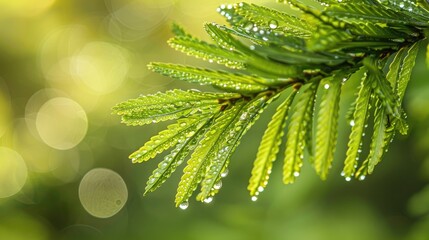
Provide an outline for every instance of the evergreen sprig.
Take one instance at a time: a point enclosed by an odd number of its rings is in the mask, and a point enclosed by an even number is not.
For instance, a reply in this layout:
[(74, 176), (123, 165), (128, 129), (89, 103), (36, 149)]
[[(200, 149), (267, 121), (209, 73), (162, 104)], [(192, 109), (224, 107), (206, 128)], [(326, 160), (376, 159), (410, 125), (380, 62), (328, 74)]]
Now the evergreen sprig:
[[(203, 92), (192, 90), (172, 90), (125, 101), (114, 107), (114, 112), (120, 115), (124, 123), (130, 125), (141, 125), (170, 120), (176, 121), (151, 139), (141, 148), (129, 156), (135, 162), (143, 162), (170, 148), (174, 148), (155, 169), (147, 182), (146, 193), (154, 191), (188, 158), (175, 198), (176, 205), (186, 209), (189, 200), (200, 184), (201, 190), (197, 197), (199, 201), (210, 202), (222, 186), (222, 178), (226, 176), (231, 156), (246, 132), (254, 123), (268, 105), (280, 98), (284, 99), (272, 117), (262, 138), (251, 174), (248, 189), (254, 201), (267, 185), (273, 162), (277, 157), (281, 144), (285, 141), (285, 153), (283, 169), (283, 181), (291, 184), (299, 174), (305, 154), (322, 180), (326, 179), (333, 162), (336, 149), (341, 89), (353, 79), (360, 79), (358, 92), (348, 115), (351, 127), (342, 175), (349, 181), (354, 177), (361, 180), (373, 172), (396, 133), (406, 134), (405, 114), (401, 105), (420, 46), (424, 43), (429, 25), (429, 2), (424, 0), (368, 0), (360, 1), (346, 0), (316, 1), (312, 4), (306, 4), (299, 0), (282, 1), (297, 10), (297, 14), (292, 16), (281, 11), (246, 3), (219, 6), (218, 12), (226, 18), (228, 25), (210, 23), (205, 25), (205, 30), (212, 39), (211, 43), (196, 38), (177, 25), (173, 27), (174, 37), (168, 42), (174, 49), (209, 62), (226, 66), (229, 70), (216, 70), (166, 63), (150, 63), (149, 68), (157, 73), (188, 82), (212, 86), (219, 91)], [(366, 133), (370, 139), (369, 151), (360, 164), (363, 140)], [(369, 123), (372, 127), (372, 133), (366, 131)]]

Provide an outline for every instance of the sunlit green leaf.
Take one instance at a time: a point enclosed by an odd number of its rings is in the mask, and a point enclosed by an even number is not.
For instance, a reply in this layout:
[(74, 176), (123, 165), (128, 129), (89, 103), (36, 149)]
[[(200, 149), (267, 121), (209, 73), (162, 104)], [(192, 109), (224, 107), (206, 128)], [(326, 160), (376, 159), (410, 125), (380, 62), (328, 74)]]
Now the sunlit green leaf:
[(196, 132), (188, 132), (186, 136), (185, 140), (179, 141), (175, 148), (171, 152), (171, 153), (164, 157), (164, 160), (159, 163), (157, 168), (153, 171), (147, 182), (145, 193), (152, 192), (161, 186), (171, 175), (177, 168), (178, 166), (182, 164), (185, 159), (195, 148), (203, 135), (213, 122), (213, 118), (210, 118), (204, 122), (199, 123), (195, 131)]
[(194, 83), (197, 83), (201, 85), (211, 85), (219, 89), (231, 92), (248, 93), (254, 93), (261, 92), (269, 88), (265, 85), (260, 84), (260, 82), (266, 82), (266, 80), (260, 77), (247, 75), (236, 73), (230, 73), (223, 71), (216, 71), (174, 64), (152, 63), (151, 65), (151, 69), (164, 75)]
[(358, 95), (356, 101), (356, 105), (351, 124), (352, 128), (349, 138), (348, 147), (346, 154), (346, 158), (344, 162), (344, 167), (342, 175), (348, 180), (353, 176), (357, 167), (357, 162), (359, 159), (359, 155), (361, 151), (364, 133), (367, 125), (367, 121), (369, 113), (368, 111), (370, 107), (370, 101), (372, 92), (371, 83), (371, 78), (369, 78), (366, 73), (361, 83)]
[[(342, 174), (349, 180), (353, 177), (363, 180), (367, 174), (371, 174), (379, 163), (396, 133), (407, 134), (408, 127), (402, 101), (416, 61), (418, 50), (429, 29), (429, 4), (422, 0), (364, 0), (360, 1), (344, 0), (280, 0), (296, 10), (294, 14), (246, 3), (221, 5), (217, 11), (226, 18), (229, 26), (209, 22), (204, 28), (214, 43), (209, 43), (196, 38), (177, 25), (173, 25), (173, 32), (176, 36), (169, 40), (170, 47), (213, 64), (218, 63), (229, 68), (211, 69), (164, 63), (150, 63), (149, 68), (158, 73), (187, 82), (212, 86), (221, 92), (214, 93), (191, 90), (175, 90), (144, 96), (126, 101), (115, 106), (113, 110), (127, 125), (141, 125), (169, 120), (177, 120), (151, 139), (140, 149), (130, 156), (134, 162), (146, 161), (171, 148), (176, 147), (158, 165), (147, 182), (146, 193), (156, 189), (190, 156), (179, 184), (175, 200), (177, 207), (186, 208), (188, 200), (200, 184), (201, 192), (196, 196), (199, 201), (210, 202), (219, 189), (233, 154), (245, 133), (253, 124), (268, 104), (293, 87), (292, 93), (276, 110), (262, 138), (249, 182), (248, 188), (253, 201), (266, 186), (273, 164), (278, 154), (286, 126), (288, 127), (283, 168), (283, 183), (291, 183), (299, 176), (304, 156), (308, 154), (310, 162), (322, 179), (326, 179), (333, 162), (337, 142), (341, 87), (357, 79), (348, 77), (352, 74), (359, 75), (364, 74), (346, 120), (352, 126)], [(368, 149), (368, 154), (363, 162), (359, 164), (362, 148)], [(369, 120), (373, 120), (372, 133), (367, 133), (365, 129)], [(313, 137), (313, 121), (317, 128)], [(296, 95), (296, 105), (291, 106)], [(370, 146), (361, 146), (368, 142)]]
[(371, 139), (370, 150), (368, 158), (368, 173), (370, 174), (373, 172), (374, 168), (381, 160), (381, 158), (385, 150), (386, 142), (386, 128), (387, 122), (386, 124), (387, 117), (385, 113), (386, 109), (380, 103), (376, 103), (375, 107), (374, 125), (373, 134)]
[(304, 37), (310, 36), (314, 27), (306, 22), (296, 17), (271, 9), (253, 4), (242, 3), (233, 5), (230, 9), (226, 6), (220, 8), (220, 13), (224, 12), (231, 25), (246, 29), (248, 31), (257, 32), (261, 30), (274, 32), (285, 33), (295, 36)]
[(317, 115), (317, 119), (315, 141), (316, 141), (314, 153), (313, 162), (316, 172), (320, 175), (321, 179), (325, 180), (330, 169), (331, 168), (337, 141), (339, 105), (342, 81), (345, 75), (341, 72), (333, 77), (322, 80), (321, 85), (323, 89), (320, 106)]
[(203, 179), (207, 167), (210, 163), (208, 156), (215, 150), (214, 147), (224, 131), (234, 119), (237, 114), (244, 106), (244, 102), (240, 101), (226, 110), (217, 118), (212, 126), (207, 131), (189, 159), (183, 172), (184, 172), (179, 183), (175, 201), (177, 206), (184, 202), (187, 202), (189, 198), (196, 189), (198, 185)]
[(206, 121), (206, 117), (200, 115), (199, 117), (191, 117), (183, 119), (179, 119), (176, 123), (169, 125), (166, 130), (161, 131), (161, 132), (154, 136), (148, 141), (137, 151), (130, 155), (130, 158), (134, 163), (146, 161), (152, 158), (166, 150), (171, 147), (175, 146), (177, 143), (185, 141), (187, 137), (191, 137), (199, 127), (202, 121)]
[(312, 123), (312, 119), (314, 107), (314, 103), (317, 87), (320, 82), (315, 81), (300, 95), (294, 108), (291, 116), (287, 134), (287, 137), (285, 155), (283, 170), (283, 182), (287, 184), (294, 182), (295, 178), (299, 176), (304, 156), (304, 151), (306, 142), (305, 139), (307, 132), (312, 130), (308, 123)]
[(226, 66), (235, 69), (241, 69), (245, 68), (245, 62), (247, 57), (242, 54), (238, 52), (225, 49), (217, 45), (207, 43), (198, 39), (186, 36), (187, 37), (179, 36), (169, 40), (168, 42), (171, 47), (177, 50), (187, 54), (204, 60), (210, 62), (215, 62)]
[(411, 77), (412, 70), (415, 64), (416, 59), (421, 42), (421, 41), (414, 43), (409, 49), (406, 56), (405, 56), (401, 66), (401, 68), (396, 86), (395, 87), (395, 92), (398, 96), (399, 97), (399, 101), (402, 101), (406, 88)]
[(269, 177), (271, 172), (272, 164), (276, 159), (277, 154), (279, 150), (279, 145), (281, 144), (284, 133), (284, 129), (286, 125), (287, 118), (290, 107), (296, 94), (296, 91), (293, 91), (287, 99), (283, 103), (279, 105), (268, 126), (262, 138), (255, 161), (253, 167), (250, 178), (248, 188), (251, 196), (255, 196), (259, 192), (264, 189), (267, 185)]
[(262, 96), (246, 104), (225, 129), (217, 142), (213, 146), (211, 153), (207, 157), (210, 162), (208, 169), (201, 184), (201, 193), (197, 196), (197, 200), (202, 201), (210, 197), (213, 197), (219, 190), (221, 182), (221, 174), (223, 170), (227, 168), (227, 164), (231, 156), (240, 142), (242, 137), (253, 124), (259, 116), (267, 102), (268, 98), (267, 96)]
[(114, 113), (122, 116), (122, 122), (131, 125), (141, 125), (176, 119), (192, 114), (201, 113), (199, 114), (215, 112), (221, 107), (220, 103), (228, 100), (229, 99), (240, 98), (240, 94), (226, 93), (205, 93), (193, 90), (189, 90), (185, 91), (176, 89), (177, 90), (170, 90), (164, 93), (157, 93), (152, 95), (148, 95), (126, 101), (117, 105), (113, 109)]

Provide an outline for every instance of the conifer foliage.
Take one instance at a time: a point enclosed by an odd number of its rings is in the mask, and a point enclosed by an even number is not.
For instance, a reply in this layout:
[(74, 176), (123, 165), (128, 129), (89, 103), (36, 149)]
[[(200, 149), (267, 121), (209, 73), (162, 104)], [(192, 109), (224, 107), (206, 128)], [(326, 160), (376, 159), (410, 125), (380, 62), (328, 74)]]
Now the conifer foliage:
[[(315, 1), (310, 5), (298, 0), (283, 1), (298, 12), (293, 16), (283, 12), (247, 3), (220, 6), (217, 11), (226, 18), (228, 26), (208, 22), (205, 28), (213, 43), (203, 41), (191, 35), (177, 25), (173, 26), (174, 37), (167, 42), (172, 48), (206, 61), (226, 66), (217, 68), (226, 70), (207, 69), (168, 63), (152, 63), (148, 66), (152, 71), (180, 80), (214, 87), (213, 92), (202, 92), (195, 90), (175, 90), (143, 96), (120, 103), (114, 107), (114, 112), (122, 117), (122, 123), (134, 126), (176, 120), (167, 129), (154, 136), (130, 157), (134, 163), (140, 163), (156, 157), (160, 153), (172, 149), (159, 164), (147, 181), (146, 193), (154, 191), (163, 184), (181, 164), (185, 163), (175, 199), (176, 206), (186, 209), (189, 199), (199, 187), (197, 200), (209, 203), (218, 192), (227, 173), (231, 157), (243, 136), (259, 117), (267, 106), (277, 100), (281, 101), (271, 119), (262, 138), (255, 160), (248, 187), (254, 201), (267, 185), (272, 166), (284, 143), (283, 180), (285, 184), (293, 183), (298, 176), (305, 161), (311, 164), (321, 179), (326, 179), (333, 163), (338, 131), (339, 108), (341, 89), (353, 75), (359, 76), (359, 87), (348, 117), (351, 127), (342, 174), (348, 182), (353, 178), (363, 180), (381, 160), (396, 133), (407, 134), (407, 125), (401, 103), (415, 63), (417, 54), (425, 38), (429, 24), (429, 5), (427, 0), (347, 0)], [(370, 139), (368, 154), (362, 157), (363, 137), (366, 133)], [(365, 131), (368, 124), (372, 126), (372, 131)]]

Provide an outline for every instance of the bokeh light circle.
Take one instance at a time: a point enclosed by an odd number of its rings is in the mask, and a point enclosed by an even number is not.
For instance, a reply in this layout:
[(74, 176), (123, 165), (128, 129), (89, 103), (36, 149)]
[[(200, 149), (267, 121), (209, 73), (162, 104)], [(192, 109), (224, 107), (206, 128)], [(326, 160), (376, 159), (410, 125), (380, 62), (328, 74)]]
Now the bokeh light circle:
[(125, 182), (119, 174), (109, 169), (101, 168), (97, 168), (91, 170), (84, 176), (79, 185), (79, 198), (84, 209), (90, 214), (95, 217), (102, 218), (108, 218), (113, 216), (121, 210), (125, 204), (128, 198), (128, 191)]
[(108, 30), (112, 36), (122, 41), (135, 41), (141, 39), (150, 35), (167, 20), (176, 1), (174, 0), (106, 0), (106, 6), (110, 13), (110, 18), (108, 22)]
[(0, 147), (0, 198), (4, 198), (9, 197), (14, 195), (20, 191), (24, 185), (26, 181), (28, 173), (27, 171), (27, 167), (24, 161), (20, 155), (15, 151), (11, 149), (4, 147)]
[(97, 93), (104, 94), (112, 92), (119, 87), (126, 77), (129, 67), (126, 51), (120, 47), (106, 42), (90, 42), (84, 46), (80, 52), (72, 58), (72, 72), (74, 79), (85, 84), (88, 88)]
[(36, 128), (42, 140), (51, 147), (60, 150), (65, 150), (73, 148), (82, 141), (86, 134), (88, 126), (88, 122), (86, 114), (83, 108), (76, 102), (68, 98), (62, 97), (58, 97), (47, 101), (40, 109), (36, 118)]

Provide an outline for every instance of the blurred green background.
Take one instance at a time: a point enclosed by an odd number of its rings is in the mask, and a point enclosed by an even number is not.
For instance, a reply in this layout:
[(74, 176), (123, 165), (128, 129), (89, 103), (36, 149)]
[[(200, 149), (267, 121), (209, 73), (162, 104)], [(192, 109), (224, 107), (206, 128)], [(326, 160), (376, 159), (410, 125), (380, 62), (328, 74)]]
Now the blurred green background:
[[(246, 188), (258, 143), (274, 107), (270, 108), (255, 126), (245, 137), (232, 160), (228, 177), (224, 179), (222, 190), (211, 204), (192, 202), (186, 211), (174, 207), (175, 188), (180, 177), (179, 171), (159, 190), (145, 197), (142, 196), (146, 180), (161, 157), (144, 164), (132, 165), (127, 156), (167, 125), (162, 124), (140, 127), (126, 127), (120, 124), (119, 118), (111, 114), (111, 107), (117, 103), (140, 95), (175, 88), (195, 88), (195, 86), (150, 73), (145, 67), (149, 61), (163, 61), (205, 65), (200, 62), (174, 51), (167, 46), (171, 23), (176, 22), (186, 26), (187, 30), (204, 39), (208, 39), (203, 30), (203, 23), (208, 21), (225, 22), (215, 10), (224, 1), (170, 0), (37, 0), (0, 0), (0, 239), (16, 240), (77, 239), (286, 239), (294, 240), (307, 239), (337, 240), (350, 239), (398, 239), (429, 240), (429, 93), (428, 72), (425, 62), (425, 48), (421, 53), (404, 102), (411, 128), (409, 136), (398, 136), (375, 173), (362, 182), (347, 182), (339, 175), (349, 129), (343, 118), (340, 124), (340, 137), (337, 155), (329, 180), (322, 183), (310, 167), (306, 166), (296, 184), (285, 187), (281, 182), (281, 161), (276, 162), (269, 186), (256, 202), (251, 201)], [(343, 92), (344, 104), (350, 104), (357, 85), (347, 84)], [(274, 0), (257, 1), (247, 1), (287, 10), (287, 6), (276, 4)], [(101, 179), (105, 184), (97, 188), (93, 183)], [(341, 112), (347, 112), (347, 105), (342, 105)]]

